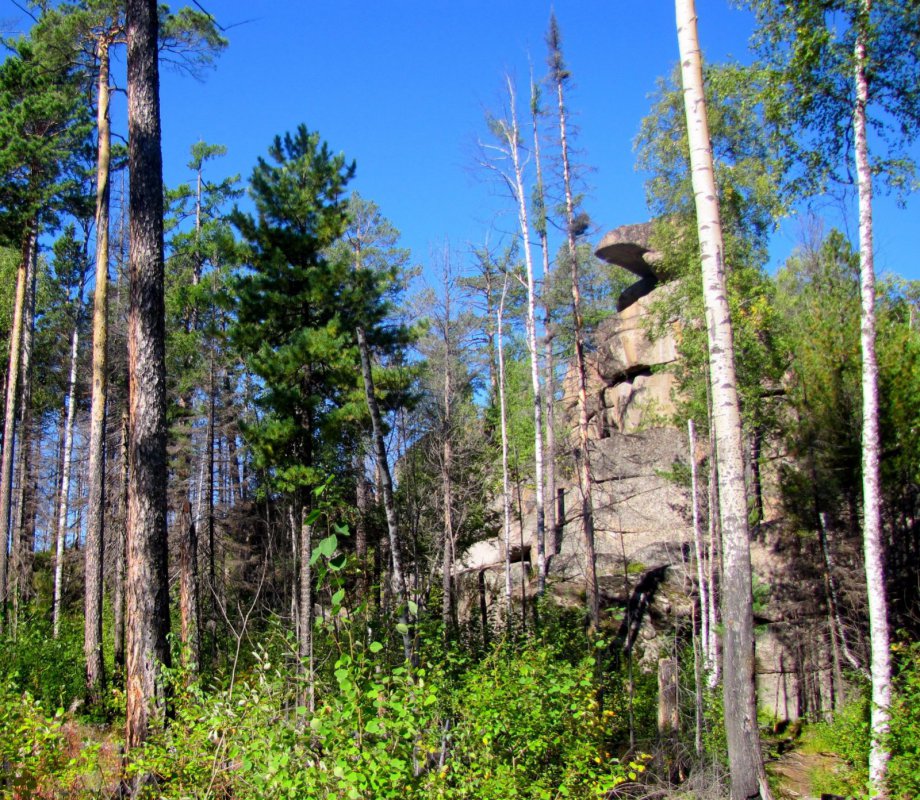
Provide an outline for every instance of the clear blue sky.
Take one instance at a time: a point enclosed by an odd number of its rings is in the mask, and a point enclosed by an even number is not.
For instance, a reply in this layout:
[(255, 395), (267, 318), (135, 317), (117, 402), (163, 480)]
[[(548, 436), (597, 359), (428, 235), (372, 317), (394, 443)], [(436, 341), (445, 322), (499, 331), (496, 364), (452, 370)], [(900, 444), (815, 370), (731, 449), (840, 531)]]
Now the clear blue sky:
[[(585, 206), (601, 234), (612, 226), (647, 220), (642, 176), (635, 171), (632, 143), (658, 76), (667, 75), (678, 60), (673, 4), (662, 0), (626, 3), (613, 0), (557, 0), (554, 4), (524, 0), (337, 0), (200, 0), (226, 30), (231, 45), (202, 83), (164, 69), (162, 80), (163, 142), (167, 183), (173, 185), (189, 177), (184, 167), (190, 145), (199, 139), (228, 146), (229, 153), (216, 169), (246, 177), (275, 135), (305, 123), (358, 164), (354, 188), (377, 203), (401, 232), (416, 261), (423, 263), (448, 239), (455, 252), (483, 242), (498, 209), (506, 207), (474, 169), (476, 136), (484, 134), (483, 110), (497, 107), (506, 70), (526, 87), (531, 59), (538, 77), (544, 75), (544, 36), (551, 8), (555, 7), (574, 84), (568, 101), (578, 123), (581, 161), (592, 168)], [(904, 211), (882, 196), (877, 203), (878, 268), (920, 279), (920, 228), (915, 197)], [(708, 60), (746, 59), (750, 18), (724, 0), (697, 0), (701, 40)], [(793, 220), (777, 235), (773, 260), (782, 259), (793, 246), (799, 225)], [(8, 2), (5, 17), (18, 15)]]

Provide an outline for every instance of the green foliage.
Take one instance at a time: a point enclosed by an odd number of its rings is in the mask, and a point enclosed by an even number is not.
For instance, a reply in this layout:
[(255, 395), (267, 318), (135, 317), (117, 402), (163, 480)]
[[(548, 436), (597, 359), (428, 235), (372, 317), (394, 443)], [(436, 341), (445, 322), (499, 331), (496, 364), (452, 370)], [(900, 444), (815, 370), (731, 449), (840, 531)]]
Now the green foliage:
[[(706, 72), (708, 112), (722, 219), (725, 270), (734, 335), (735, 361), (743, 419), (747, 432), (765, 432), (776, 426), (776, 409), (763, 390), (779, 383), (785, 367), (775, 342), (779, 333), (772, 286), (762, 269), (766, 261), (768, 235), (783, 209), (778, 158), (766, 130), (754, 87), (759, 77), (734, 65), (710, 66)], [(702, 434), (708, 420), (708, 353), (699, 265), (699, 252), (682, 95), (677, 77), (661, 82), (651, 113), (644, 119), (636, 143), (639, 167), (651, 173), (646, 185), (650, 205), (657, 216), (652, 242), (664, 256), (655, 271), (667, 278), (678, 279), (660, 297), (649, 332), (654, 337), (676, 322), (679, 330), (678, 347), (681, 356), (674, 367), (680, 394), (679, 417), (694, 419)]]
[(891, 754), (888, 779), (888, 789), (891, 797), (899, 800), (920, 797), (920, 644), (914, 642), (909, 645), (898, 645), (894, 647), (899, 667), (894, 687), (894, 697), (891, 709), (891, 733), (888, 742)]
[(290, 683), (285, 665), (257, 649), (253, 668), (224, 690), (209, 691), (177, 670), (169, 673), (175, 694), (175, 718), (167, 730), (154, 736), (132, 760), (131, 773), (156, 776), (150, 797), (179, 798), (204, 794), (242, 798), (511, 798), (600, 797), (625, 779), (637, 779), (644, 768), (639, 762), (623, 765), (610, 756), (610, 713), (601, 713), (594, 659), (583, 650), (574, 660), (556, 645), (537, 639), (501, 643), (480, 663), (461, 651), (443, 651), (438, 635), (422, 650), (418, 667), (386, 666), (389, 640), (365, 639), (362, 624), (345, 613), (346, 594), (338, 588), (331, 598), (336, 622), (328, 622), (328, 634), (335, 633), (334, 657), (319, 670), (316, 713), (296, 704), (297, 686)]
[(62, 616), (59, 638), (53, 639), (50, 614), (37, 613), (20, 620), (16, 642), (6, 639), (2, 644), (4, 656), (0, 661), (0, 682), (22, 693), (27, 693), (45, 708), (69, 707), (84, 695), (85, 665), (83, 650), (83, 619), (67, 615)]
[(865, 787), (868, 770), (869, 742), (869, 717), (870, 703), (864, 686), (862, 692), (835, 714), (833, 721), (816, 723), (807, 727), (803, 734), (803, 750), (814, 752), (827, 752), (837, 754), (844, 763), (844, 769), (832, 771), (823, 771), (812, 776), (814, 791), (848, 795), (859, 795)]
[(73, 798), (95, 796), (89, 789), (99, 783), (98, 745), (80, 741), (72, 722), (68, 722), (62, 708), (58, 707), (54, 715), (49, 717), (44, 707), (29, 693), (2, 682), (0, 688), (0, 798), (42, 797)]
[(869, 6), (859, 0), (744, 0), (738, 4), (752, 9), (758, 22), (752, 43), (763, 61), (765, 76), (759, 93), (771, 131), (781, 142), (789, 189), (800, 196), (813, 196), (825, 188), (829, 180), (852, 183), (853, 116), (855, 105), (855, 43), (860, 36), (865, 44), (869, 95), (866, 111), (872, 133), (873, 171), (900, 192), (910, 191), (916, 167), (904, 154), (907, 145), (916, 139), (920, 124), (920, 62), (916, 34), (920, 20), (917, 4), (878, 0)]

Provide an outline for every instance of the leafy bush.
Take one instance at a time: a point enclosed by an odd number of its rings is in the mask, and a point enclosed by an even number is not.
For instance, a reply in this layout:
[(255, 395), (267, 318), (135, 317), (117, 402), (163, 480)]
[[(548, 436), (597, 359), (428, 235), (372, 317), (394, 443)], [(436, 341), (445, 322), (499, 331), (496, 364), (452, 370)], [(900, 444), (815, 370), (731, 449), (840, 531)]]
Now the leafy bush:
[(892, 704), (891, 731), (889, 741), (892, 756), (889, 769), (888, 789), (891, 798), (920, 798), (920, 644), (915, 642), (907, 647), (894, 647), (899, 656), (900, 668), (895, 684), (894, 700)]
[(0, 798), (76, 798), (88, 796), (88, 787), (99, 784), (101, 779), (97, 759), (99, 745), (81, 742), (72, 722), (68, 722), (61, 707), (50, 718), (39, 702), (28, 692), (23, 693), (9, 683), (0, 685)]
[(62, 616), (59, 637), (53, 639), (51, 623), (47, 615), (37, 615), (31, 618), (20, 620), (16, 642), (0, 642), (5, 657), (0, 661), (0, 680), (12, 684), (20, 692), (28, 691), (44, 708), (69, 707), (84, 694), (85, 668), (82, 619), (71, 616)]
[(484, 661), (473, 663), (438, 652), (438, 659), (422, 659), (418, 668), (381, 668), (382, 643), (364, 645), (343, 635), (344, 648), (327, 673), (318, 675), (315, 713), (310, 714), (300, 699), (303, 685), (285, 679), (286, 671), (275, 666), (265, 654), (258, 655), (257, 668), (226, 689), (209, 693), (177, 671), (170, 674), (175, 693), (173, 722), (135, 754), (131, 773), (151, 775), (150, 797), (180, 798), (204, 794), (242, 798), (503, 798), (598, 797), (629, 776), (637, 777), (642, 765), (619, 765), (605, 745), (610, 719), (599, 711), (593, 659), (588, 656), (573, 664), (548, 645), (533, 641), (497, 647)]

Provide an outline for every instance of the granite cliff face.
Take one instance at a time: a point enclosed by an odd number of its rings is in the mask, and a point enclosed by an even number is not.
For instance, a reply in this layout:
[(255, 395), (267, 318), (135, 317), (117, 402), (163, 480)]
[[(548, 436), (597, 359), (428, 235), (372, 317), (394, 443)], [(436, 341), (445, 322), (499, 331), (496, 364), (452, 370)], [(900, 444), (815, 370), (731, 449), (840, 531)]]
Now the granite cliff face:
[[(656, 338), (649, 335), (653, 307), (672, 287), (655, 272), (659, 257), (650, 247), (651, 224), (624, 226), (607, 233), (596, 250), (598, 256), (633, 273), (637, 280), (620, 295), (616, 314), (602, 323), (593, 336), (589, 366), (588, 409), (592, 436), (591, 458), (594, 469), (597, 570), (602, 608), (624, 608), (618, 634), (623, 644), (640, 642), (636, 651), (646, 669), (656, 666), (659, 655), (673, 648), (675, 630), (688, 631), (696, 593), (690, 489), (673, 478), (677, 464), (687, 468), (691, 458), (687, 432), (673, 427), (675, 380), (669, 368), (678, 360), (679, 327), (670, 322)], [(820, 576), (802, 560), (802, 543), (783, 529), (776, 501), (764, 503), (775, 517), (763, 521), (755, 532), (752, 555), (758, 599), (758, 687), (761, 705), (783, 720), (817, 709), (828, 707), (833, 690), (823, 632), (803, 647), (802, 632), (823, 625)], [(581, 606), (584, 601), (584, 557), (577, 482), (570, 464), (562, 457), (560, 490), (563, 524), (554, 538), (548, 531), (549, 585), (557, 601)], [(482, 592), (500, 597), (503, 585), (504, 556), (501, 541), (491, 540), (477, 544), (464, 555), (459, 569), (481, 580), (462, 580), (470, 604)], [(556, 412), (559, 430), (574, 430), (577, 420), (575, 375), (566, 375)], [(532, 498), (521, 497), (524, 514), (514, 535), (519, 554), (533, 540)], [(515, 585), (530, 593), (521, 564), (515, 564)], [(775, 467), (764, 475), (765, 492), (775, 491)], [(706, 486), (704, 474), (699, 492), (704, 526), (706, 517)], [(697, 444), (696, 462), (702, 468), (708, 448), (705, 442)], [(775, 464), (782, 454), (767, 454)]]

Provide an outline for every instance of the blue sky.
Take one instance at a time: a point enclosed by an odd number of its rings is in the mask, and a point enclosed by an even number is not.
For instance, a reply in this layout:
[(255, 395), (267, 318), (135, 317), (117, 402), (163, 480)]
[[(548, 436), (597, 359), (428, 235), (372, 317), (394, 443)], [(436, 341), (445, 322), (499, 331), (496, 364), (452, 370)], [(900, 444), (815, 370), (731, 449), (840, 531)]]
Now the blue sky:
[[(239, 172), (245, 179), (274, 136), (304, 123), (358, 164), (353, 187), (375, 202), (400, 230), (417, 263), (426, 263), (447, 241), (458, 254), (485, 241), (491, 227), (510, 229), (510, 220), (495, 217), (506, 205), (475, 168), (476, 138), (485, 133), (484, 110), (499, 107), (504, 72), (515, 75), (523, 92), (531, 60), (538, 77), (544, 74), (544, 35), (552, 5), (530, 0), (338, 0), (200, 0), (227, 30), (230, 46), (202, 83), (165, 69), (162, 78), (163, 149), (167, 183), (173, 185), (190, 177), (185, 167), (191, 143), (200, 139), (229, 147), (213, 176)], [(635, 171), (632, 144), (658, 76), (667, 75), (678, 60), (673, 4), (660, 0), (626, 3), (611, 0), (556, 0), (554, 5), (574, 82), (568, 100), (577, 122), (581, 162), (591, 167), (586, 207), (600, 234), (615, 226), (647, 219), (642, 176)], [(916, 197), (901, 211), (886, 197), (877, 202), (878, 268), (920, 279), (920, 233)], [(701, 34), (706, 59), (746, 58), (751, 18), (724, 0), (697, 0)], [(784, 259), (795, 243), (800, 224), (790, 219), (776, 236), (773, 261)], [(7, 1), (4, 17), (17, 16), (16, 7)]]

